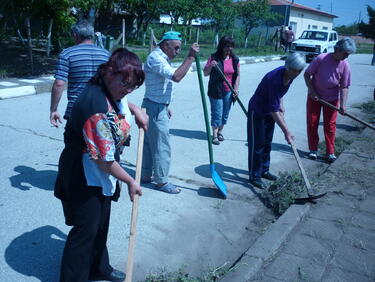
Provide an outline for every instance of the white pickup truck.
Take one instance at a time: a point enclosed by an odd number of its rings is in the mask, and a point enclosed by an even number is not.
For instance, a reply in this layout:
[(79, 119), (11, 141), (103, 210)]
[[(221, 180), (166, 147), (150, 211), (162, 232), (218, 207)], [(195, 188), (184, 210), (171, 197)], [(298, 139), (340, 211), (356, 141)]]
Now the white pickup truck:
[(322, 53), (329, 52), (333, 52), (335, 44), (338, 40), (338, 35), (336, 31), (330, 30), (305, 30), (299, 38), (298, 40), (293, 41), (290, 52), (298, 52), (306, 55), (306, 60), (309, 62), (316, 56)]

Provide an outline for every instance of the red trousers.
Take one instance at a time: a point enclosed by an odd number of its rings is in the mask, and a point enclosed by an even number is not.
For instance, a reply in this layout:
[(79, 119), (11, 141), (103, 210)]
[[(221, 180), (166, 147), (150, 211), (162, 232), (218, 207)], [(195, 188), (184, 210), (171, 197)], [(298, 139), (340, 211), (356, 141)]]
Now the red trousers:
[[(307, 118), (307, 131), (309, 150), (312, 151), (317, 151), (318, 149), (319, 138), (318, 131), (321, 110), (323, 107), (323, 118), (324, 132), (326, 144), (326, 154), (334, 154), (334, 149), (336, 128), (337, 112), (336, 110), (331, 109), (312, 99), (308, 95), (306, 108)], [(330, 105), (331, 104), (337, 107), (339, 100), (329, 101)]]

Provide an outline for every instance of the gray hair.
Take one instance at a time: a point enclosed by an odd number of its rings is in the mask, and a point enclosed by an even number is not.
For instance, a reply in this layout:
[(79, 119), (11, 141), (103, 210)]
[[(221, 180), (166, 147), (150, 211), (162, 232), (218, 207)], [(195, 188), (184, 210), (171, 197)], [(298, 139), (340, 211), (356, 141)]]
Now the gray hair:
[(334, 47), (335, 52), (339, 52), (343, 51), (348, 53), (351, 54), (356, 52), (356, 45), (355, 41), (352, 38), (346, 37), (338, 41)]
[(286, 58), (285, 62), (285, 66), (287, 69), (302, 70), (306, 65), (306, 63), (305, 56), (299, 53), (296, 52), (291, 54)]
[(94, 28), (92, 24), (86, 20), (79, 20), (74, 26), (73, 24), (72, 30), (73, 34), (81, 40), (92, 39), (94, 39)]

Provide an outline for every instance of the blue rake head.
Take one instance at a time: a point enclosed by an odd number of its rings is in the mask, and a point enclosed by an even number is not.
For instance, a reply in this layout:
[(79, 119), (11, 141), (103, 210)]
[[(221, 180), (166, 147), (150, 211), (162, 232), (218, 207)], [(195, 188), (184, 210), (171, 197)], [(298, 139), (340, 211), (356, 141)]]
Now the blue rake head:
[(227, 198), (227, 188), (225, 184), (219, 175), (216, 171), (215, 169), (215, 165), (214, 164), (210, 164), (211, 177), (213, 180), (216, 186), (219, 190), (225, 199)]

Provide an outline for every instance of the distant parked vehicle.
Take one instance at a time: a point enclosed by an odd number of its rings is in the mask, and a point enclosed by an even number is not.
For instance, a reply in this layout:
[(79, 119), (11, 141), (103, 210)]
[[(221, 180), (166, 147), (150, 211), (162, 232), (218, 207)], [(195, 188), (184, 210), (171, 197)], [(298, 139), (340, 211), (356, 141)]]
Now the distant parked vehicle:
[(330, 52), (334, 52), (334, 47), (338, 39), (338, 35), (336, 31), (330, 30), (305, 30), (299, 38), (292, 43), (291, 50), (290, 52), (298, 52), (306, 55), (306, 60), (309, 62), (316, 56), (322, 53)]

